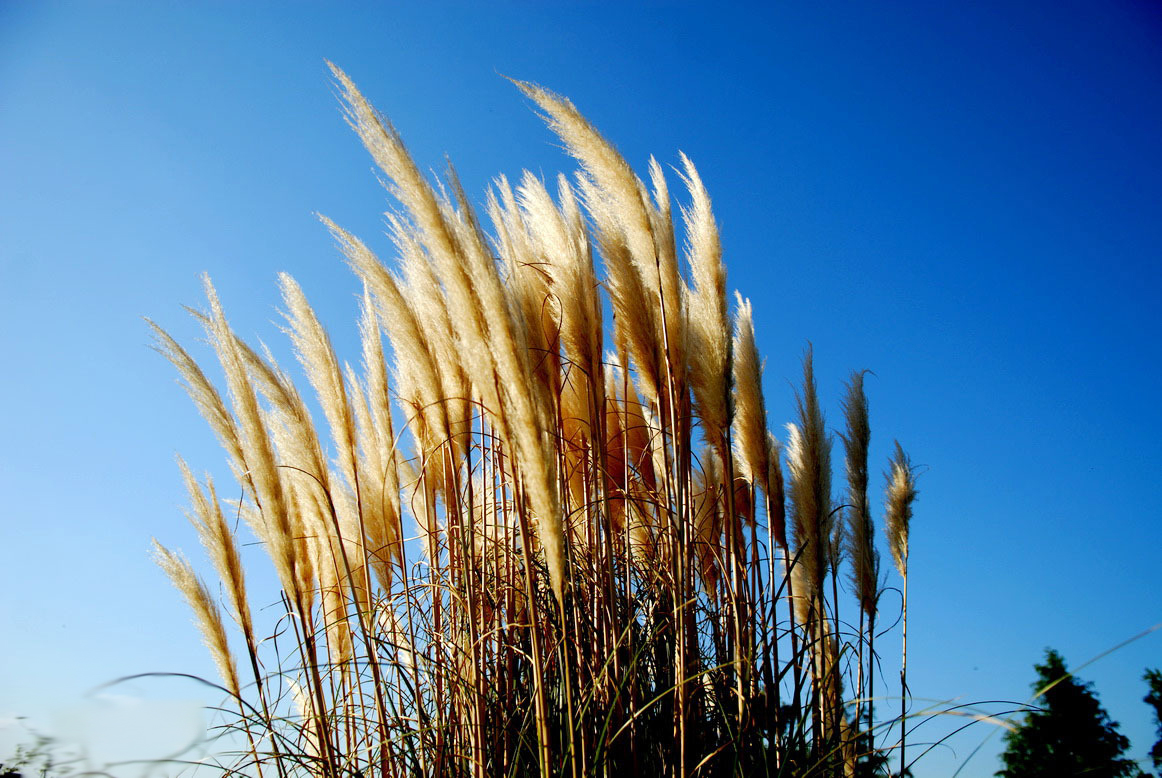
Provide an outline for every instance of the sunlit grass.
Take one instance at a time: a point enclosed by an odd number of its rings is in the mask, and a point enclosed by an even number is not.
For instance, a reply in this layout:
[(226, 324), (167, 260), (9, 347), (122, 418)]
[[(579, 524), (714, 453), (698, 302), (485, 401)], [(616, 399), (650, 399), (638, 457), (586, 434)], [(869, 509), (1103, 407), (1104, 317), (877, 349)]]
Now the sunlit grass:
[[(843, 405), (844, 497), (832, 494), (832, 437), (817, 396), (810, 349), (806, 354), (797, 415), (780, 444), (766, 418), (751, 302), (739, 297), (732, 313), (711, 201), (691, 161), (680, 159), (686, 203), (675, 216), (662, 166), (650, 160), (648, 186), (568, 101), (530, 84), (519, 84), (582, 167), (550, 185), (527, 173), (516, 186), (498, 178), (480, 216), (451, 173), (439, 188), (420, 173), (397, 134), (338, 69), (334, 69), (350, 119), (402, 207), (388, 218), (398, 257), (389, 269), (355, 236), (324, 220), (364, 287), (361, 368), (341, 363), (298, 284), (282, 277), (287, 330), (323, 418), (317, 422), (289, 372), (235, 335), (207, 279), (208, 311), (199, 315), (226, 379), (219, 391), (184, 348), (155, 326), (158, 349), (172, 361), (224, 447), (245, 498), (232, 505), (182, 464), (197, 529), (222, 583), (222, 604), (184, 558), (159, 547), (158, 559), (194, 609), (247, 745), (235, 768), (270, 775), (829, 775), (874, 774), (903, 742), (873, 705), (882, 579), (868, 481), (869, 428), (861, 373), (853, 373)], [(908, 522), (915, 493), (913, 469), (900, 449), (890, 466), (886, 515), (891, 553), (906, 583)], [(236, 513), (269, 553), (282, 588), (279, 593), (249, 593), (232, 520)], [(284, 605), (276, 636), (258, 634), (250, 599)]]

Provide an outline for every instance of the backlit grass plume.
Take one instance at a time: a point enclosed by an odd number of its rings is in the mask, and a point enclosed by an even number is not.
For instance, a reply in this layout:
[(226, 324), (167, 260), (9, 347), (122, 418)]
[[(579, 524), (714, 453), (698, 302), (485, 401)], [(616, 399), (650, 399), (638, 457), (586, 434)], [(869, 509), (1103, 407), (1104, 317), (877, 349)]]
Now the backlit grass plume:
[(885, 529), (891, 554), (896, 567), (902, 578), (907, 578), (907, 567), (909, 552), (909, 536), (912, 513), (912, 504), (916, 497), (915, 475), (909, 459), (897, 441), (894, 456), (891, 462), (885, 504)]
[[(870, 434), (861, 373), (855, 373), (844, 403), (847, 498), (832, 494), (831, 444), (808, 350), (798, 408), (785, 449), (770, 431), (752, 302), (728, 296), (722, 244), (707, 188), (691, 159), (678, 155), (679, 196), (672, 196), (663, 166), (651, 158), (645, 182), (569, 101), (532, 84), (517, 82), (581, 166), (572, 177), (497, 179), (478, 210), (451, 171), (442, 185), (421, 174), (398, 133), (338, 68), (332, 68), (347, 115), (399, 206), (386, 217), (394, 259), (386, 262), (335, 219), (321, 219), (362, 286), (356, 366), (344, 360), (295, 279), (280, 275), (285, 324), (302, 379), (236, 334), (207, 278), (208, 310), (196, 314), (225, 378), (220, 391), (186, 349), (154, 324), (156, 347), (170, 361), (226, 451), (242, 499), (224, 504), (212, 480), (203, 484), (181, 463), (195, 526), (219, 578), (237, 649), (212, 593), (182, 558), (159, 547), (157, 560), (186, 597), (238, 710), (248, 746), (235, 769), (328, 777), (371, 776), (849, 775), (878, 756), (872, 710), (844, 700), (871, 687), (879, 581), (866, 478)], [(912, 472), (900, 453), (889, 490), (887, 525), (893, 558), (906, 560)], [(253, 593), (238, 549), (254, 537), (270, 559), (280, 592)], [(262, 629), (251, 599), (275, 612), (277, 624)], [(840, 617), (854, 603), (858, 630)]]
[(917, 496), (914, 467), (897, 441), (887, 477), (885, 504), (885, 530), (894, 563), (903, 581), (901, 629), (902, 657), (900, 676), (901, 695), (900, 724), (900, 763), (906, 766), (906, 720), (908, 691), (906, 670), (907, 664), (907, 628), (909, 537), (913, 503)]

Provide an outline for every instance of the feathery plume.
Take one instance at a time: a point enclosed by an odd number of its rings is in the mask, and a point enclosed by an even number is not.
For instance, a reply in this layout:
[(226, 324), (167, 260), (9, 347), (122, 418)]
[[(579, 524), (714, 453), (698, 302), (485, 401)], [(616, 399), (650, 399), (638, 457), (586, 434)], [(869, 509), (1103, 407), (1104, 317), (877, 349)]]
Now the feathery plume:
[(890, 464), (890, 471), (886, 476), (888, 482), (885, 501), (885, 529), (888, 539), (890, 551), (897, 569), (903, 578), (907, 577), (909, 546), (909, 532), (912, 515), (912, 504), (918, 493), (915, 486), (915, 473), (911, 462), (898, 442), (896, 442), (894, 455)]
[(870, 440), (867, 399), (863, 387), (864, 371), (854, 371), (847, 385), (847, 391), (842, 404), (846, 425), (846, 432), (841, 436), (844, 444), (847, 481), (847, 542), (852, 565), (851, 575), (854, 592), (865, 614), (870, 617), (874, 616), (878, 594), (879, 572), (879, 555), (874, 543), (874, 531), (867, 491), (868, 485), (868, 451)]
[(288, 309), (284, 315), (289, 325), (288, 333), (295, 348), (296, 354), (315, 392), (331, 431), (340, 468), (348, 485), (354, 490), (358, 485), (356, 461), (358, 457), (355, 424), (347, 393), (342, 369), (336, 356), (328, 334), (322, 326), (297, 282), (288, 274), (280, 273), (279, 280), (284, 302)]
[(788, 424), (788, 467), (790, 471), (790, 496), (795, 543), (802, 554), (799, 564), (803, 565), (811, 586), (809, 594), (821, 597), (822, 584), (832, 561), (832, 532), (830, 448), (832, 443), (826, 432), (824, 419), (818, 401), (813, 370), (813, 355), (810, 346), (803, 360), (804, 375), (802, 392), (797, 397), (799, 424)]
[(238, 698), (241, 692), (234, 660), (229, 648), (221, 613), (205, 585), (198, 577), (187, 560), (179, 554), (172, 553), (154, 539), (155, 560), (186, 600), (194, 614), (198, 628), (228, 692)]
[(725, 268), (722, 261), (722, 247), (711, 209), (709, 196), (692, 162), (683, 154), (681, 158), (684, 169), (683, 179), (691, 196), (691, 206), (681, 209), (688, 244), (686, 253), (693, 280), (693, 287), (685, 290), (690, 348), (689, 376), (697, 413), (702, 422), (704, 435), (723, 460), (727, 459), (726, 434), (731, 421), (730, 394), (731, 362), (731, 328), (727, 313)]
[(200, 487), (184, 460), (178, 456), (178, 464), (186, 487), (193, 505), (193, 512), (189, 514), (189, 518), (210, 558), (219, 577), (224, 584), (231, 609), (245, 636), (253, 636), (253, 621), (246, 595), (245, 575), (234, 537), (224, 516), (212, 480), (207, 478), (206, 493)]
[[(426, 449), (449, 437), (449, 423), (439, 392), (443, 382), (437, 362), (429, 350), (424, 327), (412, 304), (413, 299), (404, 293), (400, 280), (383, 266), (375, 255), (358, 239), (325, 217), (320, 217), (332, 234), (353, 270), (359, 275), (377, 303), (380, 319), (387, 331), (395, 354), (396, 376), (401, 396), (412, 402), (414, 412), (424, 428), (420, 432), (429, 440)], [(396, 224), (397, 246), (403, 241), (402, 225)]]
[(768, 489), (767, 482), (768, 469), (767, 416), (762, 387), (762, 366), (755, 341), (751, 303), (736, 292), (738, 306), (735, 318), (732, 367), (734, 404), (733, 443), (735, 462), (740, 476)]
[(248, 479), (245, 458), (236, 423), (217, 390), (210, 382), (194, 359), (163, 329), (151, 320), (145, 319), (153, 333), (155, 341), (154, 349), (164, 356), (177, 370), (183, 382), (184, 387), (200, 413), (210, 426), (229, 456), (229, 463), (235, 476), (240, 483), (246, 483)]
[[(660, 315), (652, 316), (654, 326), (651, 338), (659, 346), (664, 345), (677, 395), (681, 397), (686, 377), (686, 332), (683, 289), (673, 249), (674, 237), (667, 192), (658, 165), (653, 165), (655, 193), (658, 197), (658, 208), (652, 207), (644, 186), (627, 162), (601, 134), (585, 119), (571, 102), (536, 85), (525, 82), (513, 82), (543, 110), (549, 127), (561, 138), (569, 152), (580, 162), (586, 174), (579, 182), (608, 262), (615, 264), (628, 261), (636, 272), (637, 283), (626, 277), (628, 268), (613, 268), (622, 286), (640, 286), (647, 295), (644, 300), (646, 307), (637, 311), (639, 319), (643, 311), (659, 311)], [(655, 369), (649, 378), (660, 379), (664, 371)], [(661, 388), (662, 383), (655, 379), (653, 387)], [(639, 352), (648, 362), (651, 357)]]
[(647, 204), (643, 201), (641, 182), (626, 161), (570, 101), (534, 84), (516, 81), (515, 85), (544, 111), (547, 124), (561, 139), (570, 153), (577, 159), (605, 197), (618, 206), (609, 212), (618, 225), (632, 256), (641, 262), (648, 258), (648, 264), (653, 266), (656, 250)]
[(238, 422), (239, 436), (247, 474), (262, 521), (267, 526), (266, 539), (271, 545), (271, 556), (285, 590), (298, 608), (305, 594), (297, 585), (295, 534), (292, 518), (288, 508), (274, 452), (253, 385), (247, 372), (245, 360), (237, 338), (227, 322), (214, 287), (207, 275), (203, 280), (206, 295), (210, 304), (210, 313), (204, 321), (223, 370)]
[(767, 461), (768, 465), (765, 482), (768, 493), (768, 518), (774, 538), (782, 548), (788, 549), (786, 529), (786, 506), (784, 480), (781, 464), (782, 453), (780, 444), (772, 432), (767, 431), (766, 436)]

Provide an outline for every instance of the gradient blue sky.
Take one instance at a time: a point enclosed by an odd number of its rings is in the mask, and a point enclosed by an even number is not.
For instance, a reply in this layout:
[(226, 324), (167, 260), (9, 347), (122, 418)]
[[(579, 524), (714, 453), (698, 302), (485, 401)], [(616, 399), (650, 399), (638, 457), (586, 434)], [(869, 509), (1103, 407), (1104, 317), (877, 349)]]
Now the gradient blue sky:
[[(1159, 582), (1162, 358), (1162, 11), (1154, 2), (786, 3), (707, 8), (673, 3), (469, 4), (0, 4), (0, 472), (0, 716), (31, 715), (42, 729), (63, 726), (93, 686), (126, 674), (165, 669), (214, 675), (182, 604), (147, 557), (151, 536), (197, 554), (173, 455), (224, 476), (223, 455), (149, 340), (141, 316), (153, 317), (188, 344), (198, 336), (181, 305), (201, 305), (199, 273), (212, 275), (238, 331), (287, 353), (277, 326), (276, 272), (297, 277), (348, 358), (353, 358), (357, 286), (313, 213), (325, 213), (389, 255), (380, 217), (387, 204), (363, 149), (342, 120), (323, 61), (332, 58), (400, 128), (421, 165), (442, 169), (446, 153), (479, 198), (493, 175), (574, 169), (526, 102), (500, 74), (536, 81), (571, 97), (641, 171), (650, 153), (671, 165), (683, 149), (701, 169), (723, 231), (730, 286), (753, 298), (773, 423), (789, 421), (801, 353), (813, 341), (821, 391), (836, 420), (842, 379), (854, 368), (870, 368), (874, 469), (884, 467), (894, 437), (925, 467), (913, 526), (909, 674), (915, 696), (933, 700), (1023, 700), (1045, 646), (1059, 648), (1073, 667), (1162, 620)], [(1162, 665), (1162, 631), (1082, 669), (1143, 758), (1154, 737), (1141, 671)], [(917, 776), (949, 776), (991, 729), (979, 724), (920, 762)], [(996, 769), (996, 734), (960, 774), (983, 777)], [(199, 691), (137, 684), (125, 693), (161, 699), (196, 697)], [(936, 739), (963, 721), (941, 717), (912, 737)], [(895, 647), (884, 642), (884, 672), (894, 687)]]

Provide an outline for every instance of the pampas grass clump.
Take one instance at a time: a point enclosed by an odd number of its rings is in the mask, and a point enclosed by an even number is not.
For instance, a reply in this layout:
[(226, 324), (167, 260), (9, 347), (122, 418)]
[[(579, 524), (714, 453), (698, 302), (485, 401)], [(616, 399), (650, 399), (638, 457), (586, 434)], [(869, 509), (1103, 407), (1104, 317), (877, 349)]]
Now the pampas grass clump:
[[(334, 221), (322, 220), (363, 285), (360, 368), (342, 363), (297, 282), (281, 276), (287, 331), (323, 419), (317, 421), (286, 369), (236, 336), (208, 279), (202, 322), (226, 380), (220, 391), (182, 346), (155, 325), (156, 340), (226, 450), (244, 499), (224, 506), (212, 481), (201, 484), (183, 463), (192, 519), (221, 582), (224, 610), (184, 558), (158, 546), (157, 560), (192, 606), (248, 744), (231, 768), (258, 775), (379, 776), (854, 775), (880, 771), (891, 748), (871, 703), (877, 615), (883, 585), (867, 488), (868, 419), (862, 372), (854, 374), (844, 403), (846, 494), (832, 495), (832, 445), (807, 352), (797, 417), (783, 446), (768, 428), (751, 302), (739, 296), (730, 312), (721, 244), (709, 196), (692, 162), (682, 155), (678, 175), (687, 195), (678, 230), (665, 174), (651, 158), (647, 185), (570, 102), (532, 84), (518, 83), (582, 167), (573, 178), (496, 180), (481, 216), (451, 174), (439, 188), (420, 173), (398, 134), (338, 68), (331, 67), (350, 121), (401, 207), (387, 219), (398, 258), (389, 265)], [(252, 614), (232, 514), (238, 514), (269, 555), (281, 589), (277, 635), (260, 635)], [(915, 493), (913, 471), (901, 450), (891, 465), (887, 526), (893, 560), (906, 576), (908, 522)]]

